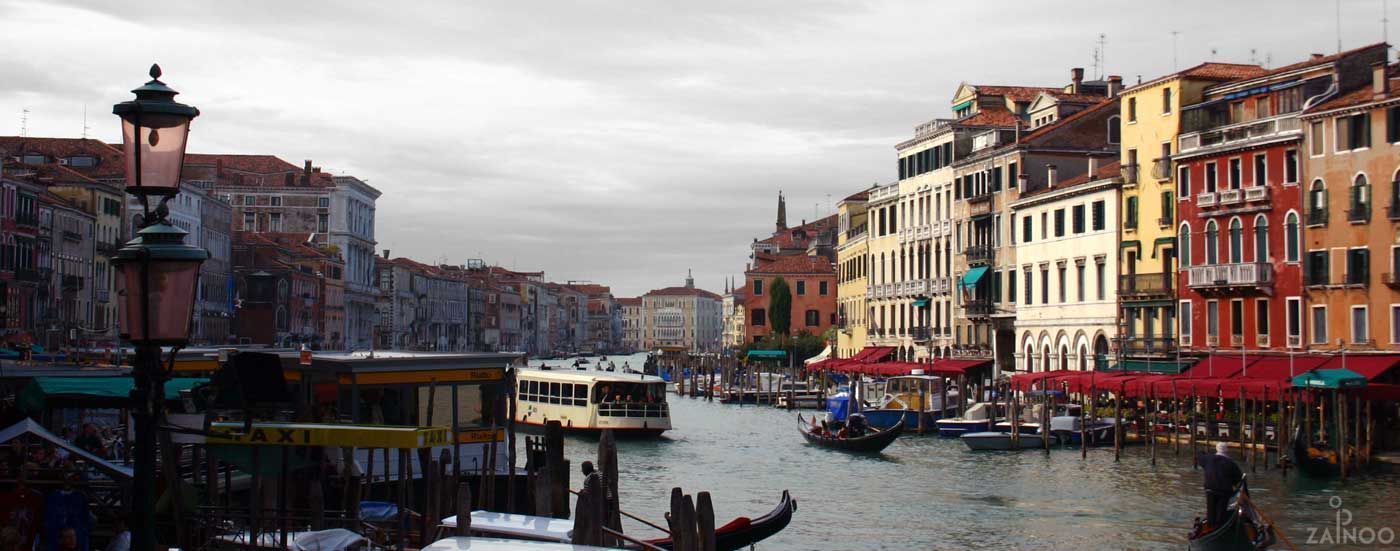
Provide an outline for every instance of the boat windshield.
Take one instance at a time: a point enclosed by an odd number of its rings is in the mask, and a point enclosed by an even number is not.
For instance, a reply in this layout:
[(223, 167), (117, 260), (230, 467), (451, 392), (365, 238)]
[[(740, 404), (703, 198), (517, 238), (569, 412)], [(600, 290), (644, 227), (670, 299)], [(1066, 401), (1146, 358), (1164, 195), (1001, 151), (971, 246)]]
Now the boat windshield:
[(665, 403), (665, 383), (601, 382), (594, 385), (592, 397), (592, 403)]

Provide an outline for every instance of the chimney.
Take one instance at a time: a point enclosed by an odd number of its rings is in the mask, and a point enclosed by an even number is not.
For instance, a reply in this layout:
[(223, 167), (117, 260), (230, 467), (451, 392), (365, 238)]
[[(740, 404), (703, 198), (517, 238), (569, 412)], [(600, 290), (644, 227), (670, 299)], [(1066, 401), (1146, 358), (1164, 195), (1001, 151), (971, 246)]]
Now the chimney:
[(1049, 164), (1047, 167), (1047, 189), (1052, 188), (1056, 185), (1057, 181), (1057, 166), (1053, 164)]
[(1322, 58), (1326, 56), (1325, 55), (1321, 53), (1314, 53), (1310, 54), (1310, 60), (1317, 60)]
[(216, 178), (222, 179), (224, 175), (224, 162), (222, 158), (216, 158)]
[(1087, 163), (1087, 170), (1088, 180), (1091, 181), (1095, 180), (1098, 169), (1098, 158), (1089, 155)]
[(308, 186), (310, 182), (310, 176), (312, 173), (312, 160), (305, 160), (303, 173), (301, 176), (301, 186)]
[(383, 249), (383, 258), (387, 260), (388, 259), (390, 259), (390, 249)]
[(1381, 99), (1388, 95), (1388, 88), (1387, 61), (1379, 61), (1372, 64), (1373, 86), (1373, 99)]
[(1122, 77), (1118, 75), (1111, 75), (1108, 77), (1107, 96), (1111, 98), (1117, 97), (1123, 88)]
[(1076, 94), (1080, 93), (1084, 74), (1084, 69), (1081, 67), (1076, 67), (1071, 69), (1071, 79), (1072, 83), (1070, 92)]
[(295, 175), (289, 172), (285, 174), (284, 182), (284, 186), (289, 187), (295, 185)]

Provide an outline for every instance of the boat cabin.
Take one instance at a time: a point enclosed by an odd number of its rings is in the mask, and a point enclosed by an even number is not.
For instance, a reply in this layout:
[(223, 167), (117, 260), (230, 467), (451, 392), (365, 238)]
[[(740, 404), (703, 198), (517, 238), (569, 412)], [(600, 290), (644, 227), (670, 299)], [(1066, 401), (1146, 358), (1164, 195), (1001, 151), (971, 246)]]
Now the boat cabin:
[(658, 434), (671, 428), (665, 381), (659, 378), (612, 372), (520, 369), (517, 373), (516, 422), (540, 427), (549, 421), (557, 420), (569, 431), (596, 431), (607, 429), (624, 432), (637, 431)]

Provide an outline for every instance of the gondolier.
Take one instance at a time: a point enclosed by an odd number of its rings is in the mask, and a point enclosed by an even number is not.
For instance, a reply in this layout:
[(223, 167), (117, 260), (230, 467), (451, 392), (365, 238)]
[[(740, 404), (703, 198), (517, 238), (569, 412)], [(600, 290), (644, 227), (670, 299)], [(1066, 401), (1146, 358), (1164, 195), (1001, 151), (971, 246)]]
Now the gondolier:
[(1216, 445), (1216, 454), (1201, 454), (1197, 461), (1203, 468), (1204, 487), (1207, 506), (1207, 524), (1213, 528), (1221, 526), (1228, 520), (1229, 514), (1228, 508), (1229, 502), (1243, 476), (1243, 472), (1235, 461), (1228, 456), (1228, 444), (1219, 441)]

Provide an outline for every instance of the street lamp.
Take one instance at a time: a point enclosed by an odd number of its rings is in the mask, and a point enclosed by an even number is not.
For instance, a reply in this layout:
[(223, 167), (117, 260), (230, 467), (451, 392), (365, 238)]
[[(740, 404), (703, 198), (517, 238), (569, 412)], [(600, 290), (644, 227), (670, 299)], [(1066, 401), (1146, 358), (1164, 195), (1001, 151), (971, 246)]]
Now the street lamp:
[[(152, 80), (133, 91), (137, 99), (116, 104), (112, 111), (122, 119), (128, 193), (140, 199), (143, 209), (136, 236), (114, 254), (112, 261), (120, 298), (118, 305), (121, 336), (134, 346), (132, 412), (135, 433), (133, 502), (131, 506), (132, 550), (147, 551), (155, 548), (154, 496), (157, 428), (160, 422), (167, 370), (162, 367), (161, 346), (171, 346), (171, 362), (179, 348), (188, 342), (200, 264), (210, 256), (204, 249), (183, 244), (186, 232), (168, 223), (166, 203), (178, 193), (190, 122), (199, 114), (198, 109), (173, 101), (177, 92), (160, 82), (160, 67), (153, 65), (150, 72)], [(150, 202), (153, 197), (160, 200), (153, 211)]]

